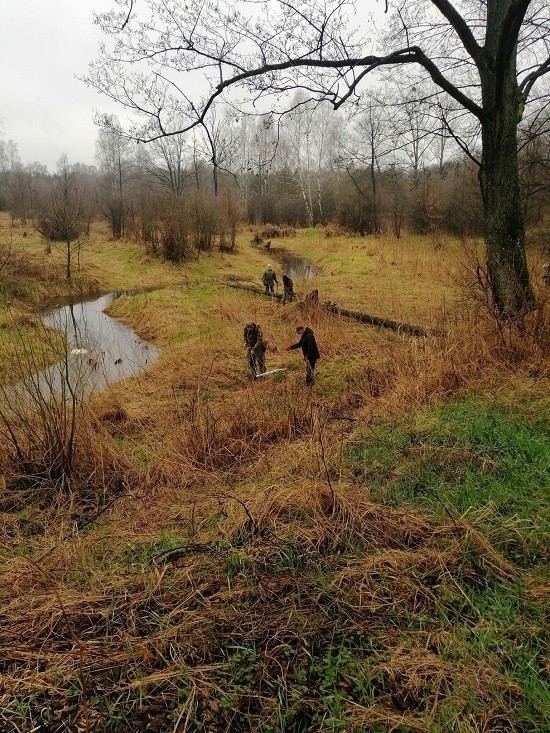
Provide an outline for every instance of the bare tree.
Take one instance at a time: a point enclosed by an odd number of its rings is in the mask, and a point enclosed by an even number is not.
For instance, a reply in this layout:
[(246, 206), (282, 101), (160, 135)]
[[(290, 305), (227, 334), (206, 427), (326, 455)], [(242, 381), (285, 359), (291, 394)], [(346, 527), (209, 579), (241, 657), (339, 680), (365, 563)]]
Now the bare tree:
[[(550, 70), (548, 51), (550, 23), (544, 0), (430, 0), (411, 0), (406, 4), (384, 3), (393, 10), (392, 32), (379, 52), (373, 45), (374, 33), (362, 38), (352, 3), (342, 0), (293, 2), (288, 0), (271, 0), (259, 4), (221, 0), (190, 0), (184, 5), (176, 0), (148, 0), (152, 20), (140, 18), (134, 2), (119, 10), (97, 16), (103, 32), (116, 36), (115, 52), (105, 51), (89, 72), (88, 82), (147, 119), (144, 127), (133, 134), (143, 140), (178, 133), (201, 124), (213, 103), (228, 90), (242, 85), (259, 97), (278, 96), (290, 89), (303, 88), (315, 99), (328, 99), (336, 109), (355, 98), (367, 76), (381, 66), (414, 65), (423, 75), (476, 119), (481, 129), (482, 151), (479, 178), (483, 197), (488, 270), (494, 303), (500, 316), (510, 317), (534, 307), (534, 300), (528, 273), (525, 249), (525, 230), (520, 198), (517, 152), (517, 126), (535, 83)], [(200, 104), (191, 100), (181, 76), (201, 70), (212, 84)], [(167, 125), (175, 110), (188, 116), (188, 123), (176, 131)], [(144, 75), (142, 65), (150, 66), (150, 75)]]
[(214, 195), (216, 198), (219, 194), (220, 180), (220, 171), (227, 170), (226, 165), (230, 156), (229, 146), (231, 141), (230, 128), (227, 117), (219, 114), (215, 106), (210, 109), (210, 114), (201, 121), (201, 126), (203, 130), (204, 147), (207, 152), (206, 157), (212, 165), (212, 175)]
[(290, 182), (306, 212), (308, 225), (313, 226), (325, 220), (326, 184), (332, 162), (337, 136), (337, 126), (342, 124), (341, 116), (332, 114), (328, 104), (313, 104), (302, 91), (292, 97), (292, 109), (281, 124), (279, 131), (280, 143), (275, 159), (275, 168), (282, 168), (285, 176)]
[(27, 223), (28, 219), (32, 217), (34, 207), (36, 191), (34, 185), (34, 165), (24, 166), (20, 159), (17, 145), (12, 139), (5, 142), (0, 139), (0, 183), (5, 201), (5, 206), (9, 210), (12, 222), (19, 220), (22, 225)]
[(396, 238), (400, 238), (405, 217), (406, 192), (402, 172), (394, 165), (390, 165), (385, 175), (386, 191), (386, 205), (392, 233)]
[(270, 117), (262, 117), (246, 130), (247, 135), (246, 148), (246, 165), (247, 171), (252, 178), (248, 191), (249, 217), (257, 223), (265, 223), (272, 221), (273, 199), (270, 183), (269, 176), (273, 169), (275, 156), (277, 151), (278, 135), (274, 128)]
[(292, 101), (295, 108), (287, 117), (284, 127), (286, 133), (285, 142), (289, 151), (287, 173), (297, 188), (301, 200), (305, 208), (309, 227), (313, 227), (318, 214), (315, 199), (315, 190), (314, 181), (315, 169), (313, 145), (313, 131), (314, 123), (313, 110), (307, 108), (307, 101), (302, 95)]
[[(380, 210), (378, 178), (382, 166), (387, 160), (390, 153), (394, 159), (396, 142), (389, 136), (392, 128), (388, 117), (386, 104), (380, 100), (379, 95), (369, 94), (363, 101), (355, 118), (351, 136), (342, 149), (341, 161), (345, 166), (347, 174), (359, 194), (365, 201), (369, 216), (368, 231), (377, 234), (380, 230)], [(354, 170), (358, 164), (364, 169), (368, 170), (369, 186), (370, 192), (359, 180), (358, 171)]]
[(138, 163), (162, 185), (170, 190), (175, 196), (180, 197), (190, 184), (192, 152), (183, 134), (159, 139), (147, 146), (141, 146), (138, 150)]
[(548, 206), (548, 194), (550, 190), (550, 112), (546, 106), (542, 105), (537, 108), (533, 109), (531, 114), (522, 121), (519, 137), (519, 160), (522, 196), (525, 216), (527, 224), (537, 224), (543, 219), (545, 205)]
[(96, 156), (104, 177), (104, 210), (111, 227), (113, 237), (117, 239), (124, 237), (127, 213), (127, 202), (125, 198), (125, 190), (131, 166), (131, 143), (123, 133), (120, 123), (115, 115), (108, 115), (102, 118), (100, 131), (96, 146)]
[(72, 276), (72, 269), (73, 255), (79, 252), (81, 244), (81, 236), (86, 229), (87, 221), (87, 210), (85, 198), (80, 188), (75, 173), (71, 170), (66, 154), (59, 159), (57, 166), (57, 172), (52, 189), (46, 194), (40, 203), (40, 208), (36, 221), (36, 229), (50, 241), (63, 243), (66, 260), (66, 276), (69, 280)]

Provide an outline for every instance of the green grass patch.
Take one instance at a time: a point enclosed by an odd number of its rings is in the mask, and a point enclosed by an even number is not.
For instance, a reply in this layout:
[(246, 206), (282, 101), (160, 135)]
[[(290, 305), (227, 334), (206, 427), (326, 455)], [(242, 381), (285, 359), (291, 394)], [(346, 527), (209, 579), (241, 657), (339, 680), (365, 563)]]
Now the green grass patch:
[[(546, 621), (547, 615), (543, 607), (531, 601), (522, 581), (506, 583), (490, 582), (481, 591), (463, 586), (464, 604), (443, 618), (441, 642), (438, 649), (441, 659), (454, 665), (478, 665), (485, 675), (497, 673), (502, 681), (507, 680), (510, 686), (508, 696), (516, 700), (515, 724), (519, 730), (540, 733), (548, 730), (546, 723), (550, 709), (550, 698), (545, 651), (548, 632)], [(475, 717), (481, 716), (484, 701), (473, 696), (468, 704), (470, 714)], [(449, 725), (449, 730), (460, 730), (455, 721), (455, 725)], [(459, 619), (463, 620), (459, 625), (455, 622)], [(444, 633), (451, 628), (452, 633)], [(451, 625), (454, 616), (455, 623)]]
[(368, 487), (374, 500), (390, 506), (417, 505), (423, 509), (443, 514), (450, 508), (467, 515), (476, 526), (480, 526), (509, 558), (526, 566), (542, 560), (546, 553), (545, 535), (548, 531), (548, 504), (550, 485), (550, 431), (547, 413), (535, 416), (517, 406), (513, 408), (502, 401), (491, 404), (480, 397), (470, 397), (463, 401), (417, 414), (410, 423), (397, 425), (381, 424), (354, 441), (348, 457), (354, 471)]

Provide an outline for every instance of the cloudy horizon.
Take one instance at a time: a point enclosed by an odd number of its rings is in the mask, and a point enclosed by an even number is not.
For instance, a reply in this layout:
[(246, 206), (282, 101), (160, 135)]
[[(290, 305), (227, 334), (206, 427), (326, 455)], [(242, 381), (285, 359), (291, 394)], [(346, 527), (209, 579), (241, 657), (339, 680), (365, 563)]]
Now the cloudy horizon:
[(0, 22), (2, 29), (2, 43), (0, 47), (0, 65), (4, 72), (0, 89), (0, 136), (5, 140), (13, 140), (17, 145), (20, 157), (24, 164), (38, 162), (47, 166), (50, 172), (54, 171), (58, 159), (65, 153), (71, 163), (95, 164), (95, 145), (99, 130), (94, 123), (94, 111), (103, 111), (123, 115), (123, 108), (88, 87), (75, 76), (85, 76), (89, 63), (98, 55), (98, 46), (103, 37), (98, 27), (93, 24), (93, 13), (115, 7), (111, 0), (34, 0), (16, 3), (0, 2)]

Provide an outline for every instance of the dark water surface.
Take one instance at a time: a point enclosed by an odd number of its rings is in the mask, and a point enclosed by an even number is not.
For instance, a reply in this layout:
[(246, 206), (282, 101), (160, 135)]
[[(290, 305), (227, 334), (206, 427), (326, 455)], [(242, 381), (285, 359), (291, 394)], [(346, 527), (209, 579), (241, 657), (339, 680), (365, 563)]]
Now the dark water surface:
[(64, 305), (43, 313), (40, 318), (43, 324), (60, 332), (67, 342), (67, 353), (65, 358), (31, 378), (45, 391), (74, 391), (83, 396), (102, 389), (118, 380), (135, 375), (151, 366), (159, 358), (160, 350), (153, 345), (142, 340), (132, 329), (104, 313), (105, 309), (118, 298), (124, 295), (134, 295), (142, 291), (131, 291), (113, 292), (94, 299), (80, 302), (65, 301)]
[(274, 247), (266, 252), (266, 258), (271, 258), (277, 261), (280, 267), (282, 273), (286, 274), (293, 280), (314, 278), (322, 275), (322, 271), (306, 259), (286, 249)]

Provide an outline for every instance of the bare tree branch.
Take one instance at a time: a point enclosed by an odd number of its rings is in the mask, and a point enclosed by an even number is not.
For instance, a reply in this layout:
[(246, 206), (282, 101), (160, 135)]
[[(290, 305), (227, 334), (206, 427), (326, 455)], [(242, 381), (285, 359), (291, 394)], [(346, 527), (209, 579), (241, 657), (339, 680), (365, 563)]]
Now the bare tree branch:
[(133, 7), (133, 0), (130, 0), (130, 7), (126, 18), (122, 25), (120, 31), (124, 30), (130, 19)]
[(519, 90), (524, 104), (527, 99), (536, 81), (544, 75), (550, 72), (550, 55), (539, 67), (531, 72), (523, 79), (519, 85)]
[(454, 29), (462, 42), (466, 50), (478, 66), (481, 62), (482, 58), (481, 48), (475, 39), (469, 27), (464, 19), (448, 0), (431, 0), (432, 4), (436, 7), (447, 20)]
[(471, 160), (479, 167), (481, 166), (481, 162), (471, 153), (468, 147), (461, 139), (453, 130), (448, 122), (440, 104), (439, 107), (440, 107), (441, 119), (445, 127), (451, 136), (459, 146), (466, 156)]

